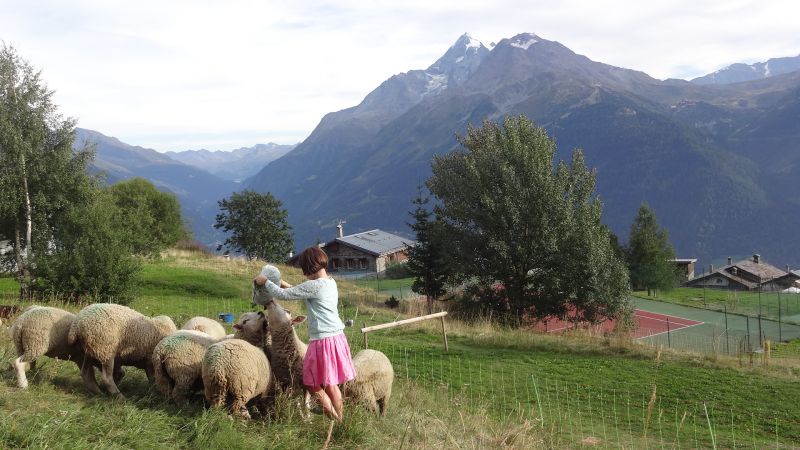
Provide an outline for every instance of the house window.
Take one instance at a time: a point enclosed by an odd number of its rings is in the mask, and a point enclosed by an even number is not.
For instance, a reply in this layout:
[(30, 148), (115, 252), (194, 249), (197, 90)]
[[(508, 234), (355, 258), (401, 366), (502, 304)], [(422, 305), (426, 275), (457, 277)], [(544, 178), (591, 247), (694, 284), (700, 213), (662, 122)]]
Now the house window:
[(350, 270), (355, 269), (355, 260), (351, 258), (347, 258), (346, 261), (347, 269)]
[(368, 267), (368, 263), (367, 258), (360, 258), (359, 261), (359, 269), (366, 270)]
[(340, 262), (339, 258), (333, 258), (331, 261), (331, 266), (334, 271), (338, 270), (341, 265), (341, 260)]

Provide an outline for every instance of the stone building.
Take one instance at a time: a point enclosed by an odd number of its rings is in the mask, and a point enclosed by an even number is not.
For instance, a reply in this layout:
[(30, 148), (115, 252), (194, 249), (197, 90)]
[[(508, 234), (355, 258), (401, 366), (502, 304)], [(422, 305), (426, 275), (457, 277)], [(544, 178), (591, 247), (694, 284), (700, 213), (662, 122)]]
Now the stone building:
[(752, 258), (734, 262), (729, 257), (726, 265), (716, 270), (710, 265), (708, 273), (687, 281), (683, 286), (714, 288), (732, 290), (755, 291), (759, 290), (763, 292), (779, 291), (794, 287), (800, 287), (800, 276), (790, 270), (788, 266), (783, 270), (764, 262), (758, 254), (754, 254)]
[[(414, 240), (409, 239), (376, 229), (346, 236), (343, 235), (343, 230), (341, 224), (337, 228), (337, 237), (333, 240), (320, 245), (328, 256), (329, 260), (327, 271), (331, 273), (340, 275), (371, 274), (383, 272), (389, 264), (402, 262), (408, 259), (408, 249), (415, 244)], [(297, 266), (297, 255), (289, 260), (289, 265)]]

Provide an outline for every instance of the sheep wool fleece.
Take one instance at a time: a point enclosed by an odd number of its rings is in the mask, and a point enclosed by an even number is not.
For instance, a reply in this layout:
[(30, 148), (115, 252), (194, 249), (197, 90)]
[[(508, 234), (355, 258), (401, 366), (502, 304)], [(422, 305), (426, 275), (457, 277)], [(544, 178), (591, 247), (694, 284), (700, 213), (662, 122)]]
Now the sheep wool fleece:
[(205, 398), (212, 407), (220, 407), (225, 405), (227, 399), (231, 399), (231, 411), (233, 415), (245, 418), (250, 418), (246, 408), (247, 403), (254, 400), (261, 401), (266, 401), (267, 395), (272, 386), (272, 375), (269, 363), (265, 354), (262, 350), (243, 340), (236, 339), (222, 341), (212, 345), (207, 350), (203, 359), (202, 372)]

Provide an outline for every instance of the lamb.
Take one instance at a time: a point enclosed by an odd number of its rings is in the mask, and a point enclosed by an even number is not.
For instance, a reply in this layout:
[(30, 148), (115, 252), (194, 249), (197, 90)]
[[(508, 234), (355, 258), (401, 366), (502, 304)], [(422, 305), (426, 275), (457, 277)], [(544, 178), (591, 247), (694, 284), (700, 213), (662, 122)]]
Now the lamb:
[(181, 328), (181, 330), (196, 330), (207, 334), (214, 338), (218, 339), (222, 338), (227, 334), (225, 328), (220, 323), (215, 320), (200, 316), (190, 318)]
[(276, 379), (283, 389), (303, 389), (303, 363), (308, 345), (300, 340), (294, 327), (306, 320), (305, 316), (292, 317), (290, 313), (273, 300), (267, 306), (268, 316), (269, 342), (268, 352)]
[(366, 349), (361, 351), (353, 357), (353, 363), (356, 370), (356, 379), (346, 382), (343, 389), (343, 396), (354, 401), (364, 403), (368, 410), (377, 413), (382, 416), (385, 414), (391, 394), (394, 375), (393, 367), (389, 359), (380, 351)]
[(70, 328), (68, 336), (68, 344), (81, 346), (86, 356), (81, 368), (81, 373), (85, 386), (93, 393), (101, 393), (94, 376), (94, 362), (101, 367), (101, 381), (108, 393), (124, 399), (113, 378), (113, 371), (115, 364), (139, 367), (144, 369), (150, 382), (153, 382), (152, 352), (159, 341), (176, 330), (174, 322), (168, 316), (147, 317), (125, 306), (113, 304), (100, 303), (87, 306), (76, 315)]
[(196, 330), (180, 330), (162, 339), (156, 346), (153, 352), (152, 361), (154, 372), (155, 385), (163, 394), (169, 396), (178, 403), (185, 403), (189, 391), (202, 389), (202, 363), (205, 352), (212, 345), (225, 339), (235, 338), (245, 340), (254, 345), (260, 347), (264, 345), (267, 328), (267, 321), (263, 312), (249, 312), (242, 315), (239, 320), (234, 326), (235, 334), (218, 338)]
[[(80, 369), (84, 356), (83, 351), (80, 347), (69, 345), (66, 338), (75, 315), (67, 311), (58, 308), (29, 305), (11, 327), (10, 332), (17, 351), (18, 357), (10, 363), (16, 374), (18, 388), (26, 389), (28, 385), (26, 371), (30, 368), (35, 368), (36, 360), (42, 356), (74, 361)], [(118, 367), (114, 377), (121, 378), (123, 374)]]
[(202, 364), (202, 379), (204, 386), (204, 397), (211, 407), (223, 407), (230, 399), (230, 410), (233, 416), (248, 420), (251, 416), (247, 409), (249, 402), (257, 405), (262, 413), (269, 408), (274, 382), (270, 364), (262, 349), (240, 339), (229, 339), (211, 345), (205, 353)]

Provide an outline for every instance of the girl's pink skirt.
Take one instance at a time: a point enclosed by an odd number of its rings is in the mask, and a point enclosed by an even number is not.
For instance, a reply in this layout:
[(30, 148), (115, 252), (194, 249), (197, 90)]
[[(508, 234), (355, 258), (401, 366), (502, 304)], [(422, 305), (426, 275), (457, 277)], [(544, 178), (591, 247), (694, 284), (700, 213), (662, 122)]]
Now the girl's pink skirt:
[(304, 361), (303, 372), (303, 385), (312, 386), (342, 384), (355, 378), (355, 370), (352, 361), (348, 342), (344, 332), (334, 336), (310, 341)]

